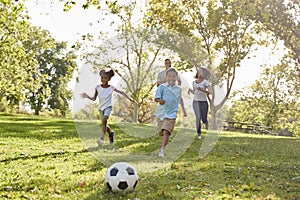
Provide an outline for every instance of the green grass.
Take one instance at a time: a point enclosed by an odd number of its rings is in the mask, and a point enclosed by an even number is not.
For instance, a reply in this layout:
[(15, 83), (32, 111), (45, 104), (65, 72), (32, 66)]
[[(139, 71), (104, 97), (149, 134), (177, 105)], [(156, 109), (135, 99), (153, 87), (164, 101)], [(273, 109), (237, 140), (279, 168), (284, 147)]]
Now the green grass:
[[(93, 138), (87, 138), (83, 139), (78, 136), (73, 120), (59, 119), (5, 114), (1, 113), (0, 118), (0, 199), (127, 199), (236, 199), (300, 199), (300, 138), (294, 138), (258, 135), (239, 133), (223, 132), (213, 149), (208, 155), (201, 159), (199, 155), (199, 150), (204, 141), (194, 139), (191, 144), (178, 159), (173, 162), (169, 162), (167, 153), (165, 159), (158, 159), (156, 154), (162, 140), (156, 136), (146, 137), (143, 131), (155, 127), (147, 126), (139, 126), (139, 131), (143, 132), (144, 136), (139, 138), (126, 134), (115, 123), (111, 126), (117, 132), (115, 146), (106, 145), (101, 149), (94, 148)], [(115, 159), (127, 159), (133, 155), (138, 154), (146, 157), (152, 155), (151, 160), (133, 160), (138, 169), (143, 165), (157, 165), (162, 167), (154, 171), (137, 170), (140, 178), (136, 191), (126, 194), (113, 194), (106, 189), (104, 181), (108, 165), (96, 157), (112, 152), (117, 155)], [(91, 141), (91, 146), (87, 148), (82, 140)], [(189, 144), (182, 137), (179, 141), (183, 144)], [(188, 140), (188, 133), (194, 131), (186, 129), (186, 140)], [(175, 142), (177, 135), (175, 135), (169, 143)], [(204, 132), (204, 139), (211, 133)], [(129, 132), (132, 127), (128, 126)]]

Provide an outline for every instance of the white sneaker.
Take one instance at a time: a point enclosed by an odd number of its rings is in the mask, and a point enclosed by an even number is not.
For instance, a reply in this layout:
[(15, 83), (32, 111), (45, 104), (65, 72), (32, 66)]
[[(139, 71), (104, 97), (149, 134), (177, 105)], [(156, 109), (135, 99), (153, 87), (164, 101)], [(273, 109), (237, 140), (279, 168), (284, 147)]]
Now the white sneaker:
[(164, 151), (162, 150), (161, 149), (158, 155), (160, 157), (164, 157)]
[(201, 135), (197, 137), (199, 138), (198, 139), (200, 140), (202, 138)]
[(98, 145), (98, 147), (100, 147), (104, 144), (104, 140), (102, 139), (97, 139), (97, 141), (96, 141)]

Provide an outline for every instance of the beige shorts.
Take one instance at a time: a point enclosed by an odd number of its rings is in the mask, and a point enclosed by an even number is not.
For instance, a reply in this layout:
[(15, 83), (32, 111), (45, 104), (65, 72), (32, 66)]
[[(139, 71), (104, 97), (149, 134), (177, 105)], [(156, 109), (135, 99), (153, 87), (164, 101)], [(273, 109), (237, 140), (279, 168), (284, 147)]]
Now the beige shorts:
[(170, 134), (171, 135), (173, 133), (175, 124), (175, 119), (171, 119), (165, 118), (163, 121), (159, 119), (157, 119), (158, 123), (157, 121), (157, 130), (159, 135), (162, 136), (163, 136), (163, 130), (167, 130)]

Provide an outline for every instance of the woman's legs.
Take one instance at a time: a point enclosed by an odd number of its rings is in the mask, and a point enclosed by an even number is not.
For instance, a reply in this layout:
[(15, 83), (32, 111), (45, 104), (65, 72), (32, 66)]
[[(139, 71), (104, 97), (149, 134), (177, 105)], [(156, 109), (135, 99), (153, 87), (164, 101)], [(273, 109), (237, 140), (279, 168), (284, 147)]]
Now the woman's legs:
[(208, 113), (208, 102), (206, 101), (199, 101), (200, 107), (199, 105), (200, 109), (201, 117), (202, 122), (206, 124), (206, 130), (208, 127), (208, 121), (207, 117)]
[(198, 136), (202, 135), (201, 134), (201, 117), (200, 106), (199, 101), (193, 101), (193, 107), (196, 118), (196, 128)]

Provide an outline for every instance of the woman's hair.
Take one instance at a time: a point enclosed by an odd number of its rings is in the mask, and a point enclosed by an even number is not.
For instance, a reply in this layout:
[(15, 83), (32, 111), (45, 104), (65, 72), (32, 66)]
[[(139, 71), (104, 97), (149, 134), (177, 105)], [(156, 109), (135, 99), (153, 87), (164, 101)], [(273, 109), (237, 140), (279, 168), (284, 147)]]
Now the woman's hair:
[(170, 72), (175, 72), (178, 77), (178, 73), (176, 69), (172, 67), (170, 68), (166, 71), (166, 75)]
[(114, 76), (114, 71), (111, 69), (107, 71), (107, 70), (102, 69), (101, 71), (100, 69), (99, 75), (101, 76), (105, 74), (107, 74), (110, 78)]
[(198, 73), (202, 73), (201, 74), (204, 79), (204, 73), (202, 69), (198, 69), (200, 70), (197, 70), (195, 77), (197, 79), (198, 77)]

